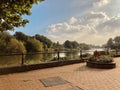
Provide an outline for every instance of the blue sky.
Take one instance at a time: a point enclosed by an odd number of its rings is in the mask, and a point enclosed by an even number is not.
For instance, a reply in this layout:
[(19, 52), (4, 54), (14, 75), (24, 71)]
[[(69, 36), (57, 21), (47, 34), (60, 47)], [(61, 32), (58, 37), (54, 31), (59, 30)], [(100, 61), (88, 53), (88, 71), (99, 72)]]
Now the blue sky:
[(11, 33), (13, 33), (17, 31), (21, 31), (28, 35), (30, 35), (41, 34), (46, 36), (55, 42), (60, 41), (58, 42), (62, 43), (66, 40), (70, 40), (72, 41), (74, 40), (79, 42), (80, 43), (96, 44), (100, 45), (106, 43), (106, 42), (109, 38), (113, 38), (116, 36), (120, 36), (120, 9), (119, 4), (120, 6), (120, 0), (45, 0), (45, 1), (36, 5), (35, 4), (31, 10), (32, 14), (29, 16), (23, 16), (23, 18), (26, 18), (30, 20), (30, 23), (25, 26), (27, 27), (21, 28), (16, 28), (14, 32)]

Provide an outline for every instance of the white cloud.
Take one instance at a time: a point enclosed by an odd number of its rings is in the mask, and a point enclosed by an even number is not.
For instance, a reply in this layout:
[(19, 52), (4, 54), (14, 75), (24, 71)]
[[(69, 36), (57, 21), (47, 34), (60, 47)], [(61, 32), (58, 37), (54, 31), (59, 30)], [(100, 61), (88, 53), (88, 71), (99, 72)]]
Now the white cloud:
[(66, 40), (75, 40), (79, 42), (84, 42), (90, 44), (102, 44), (106, 43), (107, 40), (111, 37), (115, 37), (115, 36), (120, 34), (120, 17), (111, 17), (111, 18), (103, 12), (90, 12), (92, 13), (88, 13), (84, 16), (80, 18), (73, 17), (69, 20), (65, 22), (61, 23), (54, 24), (49, 26), (47, 30), (48, 34), (48, 37), (52, 39), (54, 41), (60, 41), (62, 43)]
[(93, 3), (93, 7), (101, 7), (106, 5), (111, 1), (109, 0), (97, 0), (97, 2)]
[[(84, 42), (90, 44), (105, 44), (108, 39), (110, 38), (114, 38), (116, 36), (120, 36), (120, 14), (118, 9), (120, 2), (119, 0), (113, 0), (115, 1), (109, 0), (82, 0), (84, 1), (79, 0), (73, 1), (75, 0), (71, 1), (74, 7), (80, 8), (80, 14), (76, 15), (73, 14), (71, 18), (69, 20), (59, 23), (53, 24), (48, 26), (47, 31), (47, 36), (54, 41), (60, 41), (62, 43), (67, 40), (71, 40), (71, 41), (75, 40), (81, 43), (82, 42)], [(75, 17), (76, 16), (78, 17)]]
[(97, 28), (97, 29), (101, 29), (102, 32), (109, 34), (111, 33), (112, 35), (110, 36), (115, 35), (119, 35), (120, 33), (120, 17), (118, 16), (114, 17), (113, 17), (103, 23), (100, 23), (98, 27)]
[(78, 22), (78, 20), (74, 17), (72, 17), (69, 21), (70, 24), (74, 24)]

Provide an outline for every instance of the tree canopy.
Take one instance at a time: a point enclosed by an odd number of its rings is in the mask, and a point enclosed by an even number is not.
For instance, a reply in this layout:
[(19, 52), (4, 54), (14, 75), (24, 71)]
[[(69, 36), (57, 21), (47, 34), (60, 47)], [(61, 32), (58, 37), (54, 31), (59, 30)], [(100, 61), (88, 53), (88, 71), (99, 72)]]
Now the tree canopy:
[(20, 41), (19, 41), (14, 37), (9, 34), (10, 33), (5, 32), (1, 33), (0, 31), (0, 54), (3, 53), (1, 54), (8, 53), (26, 53), (26, 50), (24, 44)]
[(45, 1), (43, 0), (0, 0), (0, 31), (13, 30), (14, 30), (15, 27), (25, 26), (27, 22), (28, 24), (29, 20), (25, 19), (22, 18), (23, 15), (30, 15), (31, 13), (30, 9), (31, 9), (33, 5), (39, 3), (37, 2)]
[(44, 47), (49, 48), (51, 48), (53, 43), (51, 40), (46, 37), (42, 35), (36, 34), (34, 37), (38, 40), (44, 44)]
[(117, 49), (115, 48), (120, 49), (120, 36), (116, 36), (116, 37), (112, 39), (113, 38), (109, 38), (105, 46), (108, 48), (113, 49)]

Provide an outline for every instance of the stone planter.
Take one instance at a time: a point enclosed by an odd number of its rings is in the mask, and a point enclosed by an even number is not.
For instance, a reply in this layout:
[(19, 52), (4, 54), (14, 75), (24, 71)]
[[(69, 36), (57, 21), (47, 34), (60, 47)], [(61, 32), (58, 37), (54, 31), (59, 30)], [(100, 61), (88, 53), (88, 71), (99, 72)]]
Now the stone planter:
[(95, 68), (108, 69), (115, 68), (116, 67), (116, 63), (115, 62), (103, 63), (95, 62), (91, 61), (87, 61), (86, 64), (88, 67)]

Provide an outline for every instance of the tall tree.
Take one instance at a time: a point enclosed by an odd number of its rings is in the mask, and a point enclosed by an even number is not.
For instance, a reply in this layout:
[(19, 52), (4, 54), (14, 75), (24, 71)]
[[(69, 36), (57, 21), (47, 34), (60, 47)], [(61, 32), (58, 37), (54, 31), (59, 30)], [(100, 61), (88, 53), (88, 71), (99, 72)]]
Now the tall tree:
[(120, 42), (120, 36), (116, 36), (114, 39), (115, 43), (116, 43)]
[(114, 48), (114, 46), (113, 39), (111, 37), (107, 42), (107, 46), (106, 44), (107, 48), (112, 48), (110, 49)]
[(24, 44), (20, 41), (19, 41), (8, 33), (6, 32), (2, 32), (4, 33), (0, 32), (0, 54), (9, 53), (26, 53), (26, 50)]
[(35, 39), (36, 38), (30, 38), (29, 36), (28, 40), (27, 40), (25, 45), (27, 52), (38, 52), (42, 51), (43, 47), (42, 43)]
[(81, 49), (85, 50), (89, 50), (90, 49), (89, 45), (88, 45), (84, 43), (80, 43), (80, 45), (78, 45), (82, 48)]
[(14, 35), (15, 38), (20, 41), (25, 42), (26, 42), (29, 36), (28, 36), (21, 32), (16, 32)]
[(30, 10), (34, 4), (38, 4), (37, 3), (45, 0), (0, 0), (0, 31), (13, 30), (14, 30), (15, 27), (25, 26), (27, 22), (28, 24), (29, 20), (25, 19), (22, 18), (23, 15), (29, 15), (31, 14)]
[(49, 48), (51, 48), (53, 44), (53, 42), (49, 39), (46, 37), (42, 35), (37, 34), (36, 33), (35, 38), (44, 44), (44, 47)]
[(79, 48), (79, 43), (75, 41), (72, 41), (74, 42), (70, 42), (72, 43), (72, 47), (76, 49)]
[(64, 45), (65, 48), (72, 49), (73, 47), (71, 41), (67, 40), (66, 40), (63, 45)]

